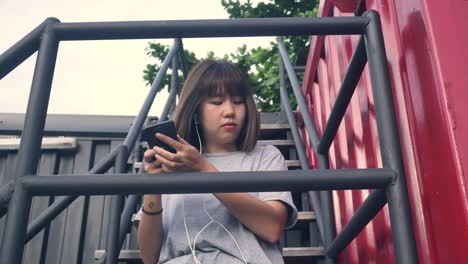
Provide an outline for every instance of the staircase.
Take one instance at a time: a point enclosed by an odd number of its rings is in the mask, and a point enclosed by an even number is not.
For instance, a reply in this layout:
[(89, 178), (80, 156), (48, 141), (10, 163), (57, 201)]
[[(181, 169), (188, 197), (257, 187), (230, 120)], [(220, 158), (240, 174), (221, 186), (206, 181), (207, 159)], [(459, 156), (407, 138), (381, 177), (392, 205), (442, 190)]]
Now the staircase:
[[(308, 193), (292, 193), (293, 199), (298, 211), (298, 221), (294, 227), (284, 232), (281, 239), (281, 244), (283, 248), (283, 255), (286, 264), (315, 263), (324, 258), (324, 251), (320, 237), (314, 212), (310, 209)], [(281, 113), (261, 113), (261, 127), (260, 138), (257, 144), (264, 145), (274, 145), (281, 151), (286, 160), (289, 170), (294, 170), (301, 169), (288, 123), (285, 118)], [(125, 242), (119, 256), (119, 263), (141, 263), (136, 241), (136, 227), (133, 227)], [(134, 161), (135, 159), (130, 158), (134, 172), (137, 171), (142, 165), (141, 161)], [(100, 259), (104, 254), (106, 250), (101, 249), (96, 251), (94, 256), (96, 260)], [(146, 150), (146, 143), (141, 143), (142, 146), (141, 151)], [(142, 155), (134, 155), (137, 157)]]

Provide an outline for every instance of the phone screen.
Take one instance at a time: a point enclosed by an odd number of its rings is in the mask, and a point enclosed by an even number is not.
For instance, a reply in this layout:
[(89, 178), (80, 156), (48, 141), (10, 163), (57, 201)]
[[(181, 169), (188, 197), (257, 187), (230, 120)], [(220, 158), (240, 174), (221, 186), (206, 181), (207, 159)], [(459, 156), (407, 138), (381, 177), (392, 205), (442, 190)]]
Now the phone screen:
[(165, 121), (154, 125), (151, 125), (143, 129), (142, 134), (142, 140), (148, 143), (149, 148), (156, 146), (163, 148), (169, 152), (176, 153), (176, 150), (171, 147), (165, 143), (156, 138), (156, 133), (160, 133), (170, 137), (178, 142), (176, 129), (173, 120)]

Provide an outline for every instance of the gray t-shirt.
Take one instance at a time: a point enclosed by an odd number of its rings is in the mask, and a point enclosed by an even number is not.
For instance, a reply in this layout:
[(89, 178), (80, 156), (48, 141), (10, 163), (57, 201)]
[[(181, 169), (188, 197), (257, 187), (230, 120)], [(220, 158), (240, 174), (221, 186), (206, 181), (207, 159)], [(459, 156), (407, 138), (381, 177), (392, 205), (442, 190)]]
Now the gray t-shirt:
[[(250, 264), (283, 263), (282, 252), (279, 243), (272, 244), (263, 240), (255, 235), (243, 225), (211, 194), (173, 194), (169, 195), (162, 195), (163, 217), (163, 226), (164, 236), (161, 248), (159, 263), (170, 264), (190, 264), (195, 263), (191, 248), (195, 243), (195, 253), (198, 260), (203, 264), (221, 263), (225, 264), (244, 263), (243, 258)], [(250, 153), (240, 152), (218, 153), (208, 153), (202, 155), (220, 171), (272, 171), (287, 170), (287, 165), (280, 151), (274, 146), (257, 146)], [(286, 228), (292, 227), (297, 222), (297, 210), (292, 200), (290, 192), (256, 192), (250, 194), (263, 201), (275, 200), (284, 202), (288, 207), (288, 220)], [(135, 220), (140, 220), (141, 210), (136, 216)]]

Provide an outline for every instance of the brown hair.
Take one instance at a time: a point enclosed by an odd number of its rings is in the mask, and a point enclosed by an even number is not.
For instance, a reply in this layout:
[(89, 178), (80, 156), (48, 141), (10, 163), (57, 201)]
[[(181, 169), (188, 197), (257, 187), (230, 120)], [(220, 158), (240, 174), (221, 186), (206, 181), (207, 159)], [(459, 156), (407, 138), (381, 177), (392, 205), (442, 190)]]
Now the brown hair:
[(253, 99), (253, 92), (249, 84), (245, 75), (233, 64), (226, 61), (204, 60), (193, 67), (186, 80), (181, 93), (178, 105), (174, 112), (173, 117), (179, 135), (195, 147), (199, 148), (198, 138), (195, 131), (194, 117), (199, 114), (199, 107), (203, 99), (209, 96), (229, 95), (242, 97), (246, 106), (246, 117), (240, 134), (236, 142), (237, 149), (247, 152), (252, 150), (257, 142), (259, 131), (259, 114)]

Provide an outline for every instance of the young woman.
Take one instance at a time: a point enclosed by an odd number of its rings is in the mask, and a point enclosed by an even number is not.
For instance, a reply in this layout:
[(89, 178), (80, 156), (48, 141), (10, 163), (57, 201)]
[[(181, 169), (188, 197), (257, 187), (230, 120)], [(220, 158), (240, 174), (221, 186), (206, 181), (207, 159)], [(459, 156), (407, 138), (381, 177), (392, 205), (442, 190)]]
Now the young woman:
[[(260, 192), (252, 193), (175, 194), (171, 195), (144, 195), (142, 208), (136, 218), (140, 220), (138, 231), (138, 240), (141, 256), (145, 264), (154, 263), (176, 264), (186, 263), (207, 264), (220, 263), (224, 264), (239, 263), (283, 263), (282, 253), (279, 243), (280, 236), (284, 229), (293, 226), (297, 218), (297, 211), (293, 203), (289, 192)], [(254, 103), (251, 90), (244, 75), (237, 67), (230, 63), (221, 61), (206, 60), (196, 65), (188, 76), (182, 91), (179, 102), (173, 117), (179, 136), (178, 141), (159, 134), (155, 136), (177, 150), (176, 155), (158, 147), (148, 150), (144, 153), (146, 173), (162, 173), (182, 171), (198, 171), (202, 172), (288, 170), (285, 161), (279, 150), (273, 146), (260, 146), (256, 144), (259, 131), (259, 114)]]

